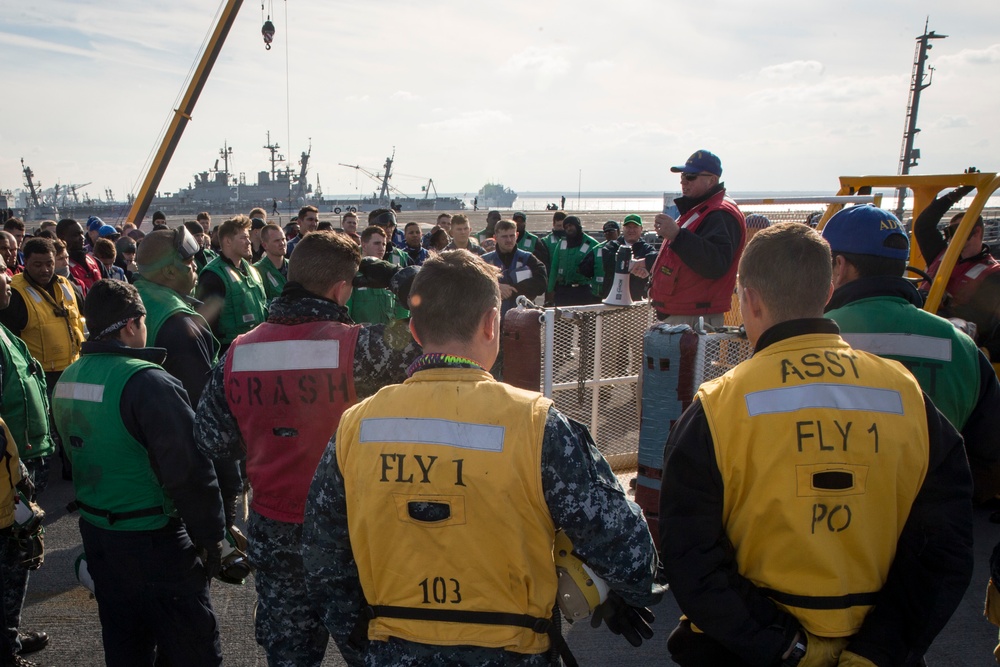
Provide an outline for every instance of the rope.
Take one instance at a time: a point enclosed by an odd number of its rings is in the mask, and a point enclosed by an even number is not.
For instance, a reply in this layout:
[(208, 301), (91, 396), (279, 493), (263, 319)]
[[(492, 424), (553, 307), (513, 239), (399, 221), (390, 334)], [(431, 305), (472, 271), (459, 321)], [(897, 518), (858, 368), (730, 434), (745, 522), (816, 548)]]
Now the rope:
[[(286, 122), (287, 146), (289, 151), (291, 151), (290, 113), (290, 87), (289, 64), (289, 56), (290, 28), (287, 9), (288, 5), (287, 0), (285, 0), (284, 6), (285, 22), (285, 43), (286, 75)], [(292, 180), (289, 174), (288, 185), (288, 195), (286, 199), (288, 203), (289, 216), (292, 210), (291, 196)], [(289, 163), (286, 163), (286, 169), (290, 169)]]

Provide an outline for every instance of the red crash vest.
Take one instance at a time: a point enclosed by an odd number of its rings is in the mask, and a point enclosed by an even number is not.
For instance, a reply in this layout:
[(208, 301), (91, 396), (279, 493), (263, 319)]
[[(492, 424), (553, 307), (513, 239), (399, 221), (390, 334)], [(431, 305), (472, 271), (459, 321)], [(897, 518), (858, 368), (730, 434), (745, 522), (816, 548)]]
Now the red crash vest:
[(657, 311), (670, 315), (703, 315), (727, 312), (731, 306), (732, 295), (735, 285), (739, 260), (746, 241), (745, 217), (734, 202), (725, 197), (725, 192), (721, 191), (684, 214), (676, 221), (680, 227), (694, 233), (703, 220), (712, 212), (722, 209), (740, 222), (741, 236), (739, 247), (726, 274), (718, 279), (711, 279), (701, 276), (685, 264), (677, 254), (670, 250), (669, 243), (665, 242), (653, 266), (649, 297)]
[(360, 327), (329, 321), (292, 325), (264, 323), (235, 340), (226, 356), (225, 379), (227, 402), (238, 423), (247, 451), (247, 473), (253, 492), (252, 507), (257, 513), (274, 520), (299, 524), (303, 522), (306, 497), (319, 461), (345, 410), (356, 402), (353, 370), (355, 347)]
[[(960, 259), (948, 280), (947, 291), (958, 304), (968, 303), (988, 276), (1000, 271), (1000, 263), (987, 253), (986, 257), (974, 263), (968, 263), (964, 267)], [(936, 276), (944, 256), (943, 251), (928, 268), (927, 273), (931, 276)], [(921, 285), (921, 289), (929, 290), (930, 286), (925, 280)]]

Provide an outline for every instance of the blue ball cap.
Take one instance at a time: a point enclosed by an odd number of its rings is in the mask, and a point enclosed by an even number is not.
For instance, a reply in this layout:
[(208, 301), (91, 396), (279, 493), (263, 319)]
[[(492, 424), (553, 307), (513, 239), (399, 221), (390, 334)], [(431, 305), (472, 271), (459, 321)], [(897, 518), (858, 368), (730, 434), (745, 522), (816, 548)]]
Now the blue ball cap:
[[(822, 231), (822, 235), (835, 253), (868, 255), (907, 261), (909, 253), (909, 238), (903, 226), (893, 213), (869, 204), (842, 209), (829, 220)], [(888, 238), (897, 235), (902, 236), (906, 243), (905, 248), (889, 248), (884, 245)]]
[(699, 150), (690, 156), (684, 165), (671, 167), (670, 171), (676, 173), (710, 173), (718, 176), (722, 176), (721, 160), (714, 154), (706, 150)]
[(98, 234), (100, 238), (105, 238), (114, 236), (119, 235), (119, 232), (112, 226), (106, 224), (101, 226), (98, 230)]
[(87, 231), (96, 231), (105, 225), (104, 221), (100, 218), (96, 216), (89, 216), (87, 223)]

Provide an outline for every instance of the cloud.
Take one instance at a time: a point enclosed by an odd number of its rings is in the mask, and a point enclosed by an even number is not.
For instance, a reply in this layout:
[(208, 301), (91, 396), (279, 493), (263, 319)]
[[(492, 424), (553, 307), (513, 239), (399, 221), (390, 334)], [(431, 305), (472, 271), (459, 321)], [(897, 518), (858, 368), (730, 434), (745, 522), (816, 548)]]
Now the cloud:
[(92, 58), (99, 58), (99, 54), (91, 50), (83, 49), (55, 42), (7, 32), (0, 31), (0, 39), (4, 44), (6, 49), (11, 51), (18, 50), (40, 50), (77, 57)]
[(397, 91), (390, 96), (390, 100), (397, 102), (410, 102), (418, 100), (419, 96), (407, 91), (401, 91)]
[(586, 74), (590, 76), (606, 76), (611, 74), (615, 68), (615, 63), (610, 60), (604, 59), (602, 60), (594, 61), (587, 63), (584, 67)]
[(983, 49), (964, 49), (956, 54), (943, 56), (936, 59), (935, 66), (948, 64), (965, 65), (988, 65), (1000, 63), (1000, 44), (995, 44)]
[(669, 130), (656, 123), (624, 122), (612, 122), (603, 124), (589, 124), (581, 128), (583, 132), (597, 139), (609, 140), (610, 145), (618, 147), (625, 146), (648, 148), (659, 148), (678, 145), (686, 136), (675, 131)]
[(817, 77), (823, 74), (824, 70), (823, 64), (814, 60), (798, 60), (764, 67), (759, 70), (758, 76), (765, 79), (774, 80), (791, 80)]
[(508, 125), (512, 123), (512, 119), (508, 113), (497, 110), (482, 109), (464, 112), (457, 116), (443, 120), (420, 124), (419, 128), (431, 131), (444, 132), (472, 133), (495, 129), (497, 125)]
[(570, 72), (572, 66), (568, 56), (569, 48), (556, 46), (530, 47), (518, 53), (512, 54), (500, 68), (500, 73), (512, 76), (529, 75), (534, 77), (536, 89), (542, 90), (548, 87), (557, 78), (565, 76)]
[(352, 103), (365, 103), (370, 101), (370, 95), (350, 95), (346, 97), (346, 101)]
[(944, 130), (951, 129), (968, 128), (974, 125), (967, 116), (961, 115), (945, 115), (931, 122), (927, 127), (930, 129), (940, 129)]
[(892, 96), (902, 80), (897, 76), (877, 76), (875, 77), (840, 77), (833, 79), (828, 79), (816, 84), (778, 87), (772, 87), (750, 92), (746, 99), (747, 104), (767, 107), (780, 107), (807, 104), (823, 107), (834, 104), (870, 107), (873, 101), (882, 101)]

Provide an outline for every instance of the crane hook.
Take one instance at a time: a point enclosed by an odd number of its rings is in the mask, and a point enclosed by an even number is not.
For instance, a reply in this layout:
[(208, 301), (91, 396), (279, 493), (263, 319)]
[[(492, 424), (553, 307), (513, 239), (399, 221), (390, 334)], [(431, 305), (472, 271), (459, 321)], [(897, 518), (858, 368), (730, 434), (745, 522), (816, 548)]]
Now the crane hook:
[(261, 30), (266, 50), (270, 50), (275, 32), (275, 27), (269, 16), (263, 25)]

